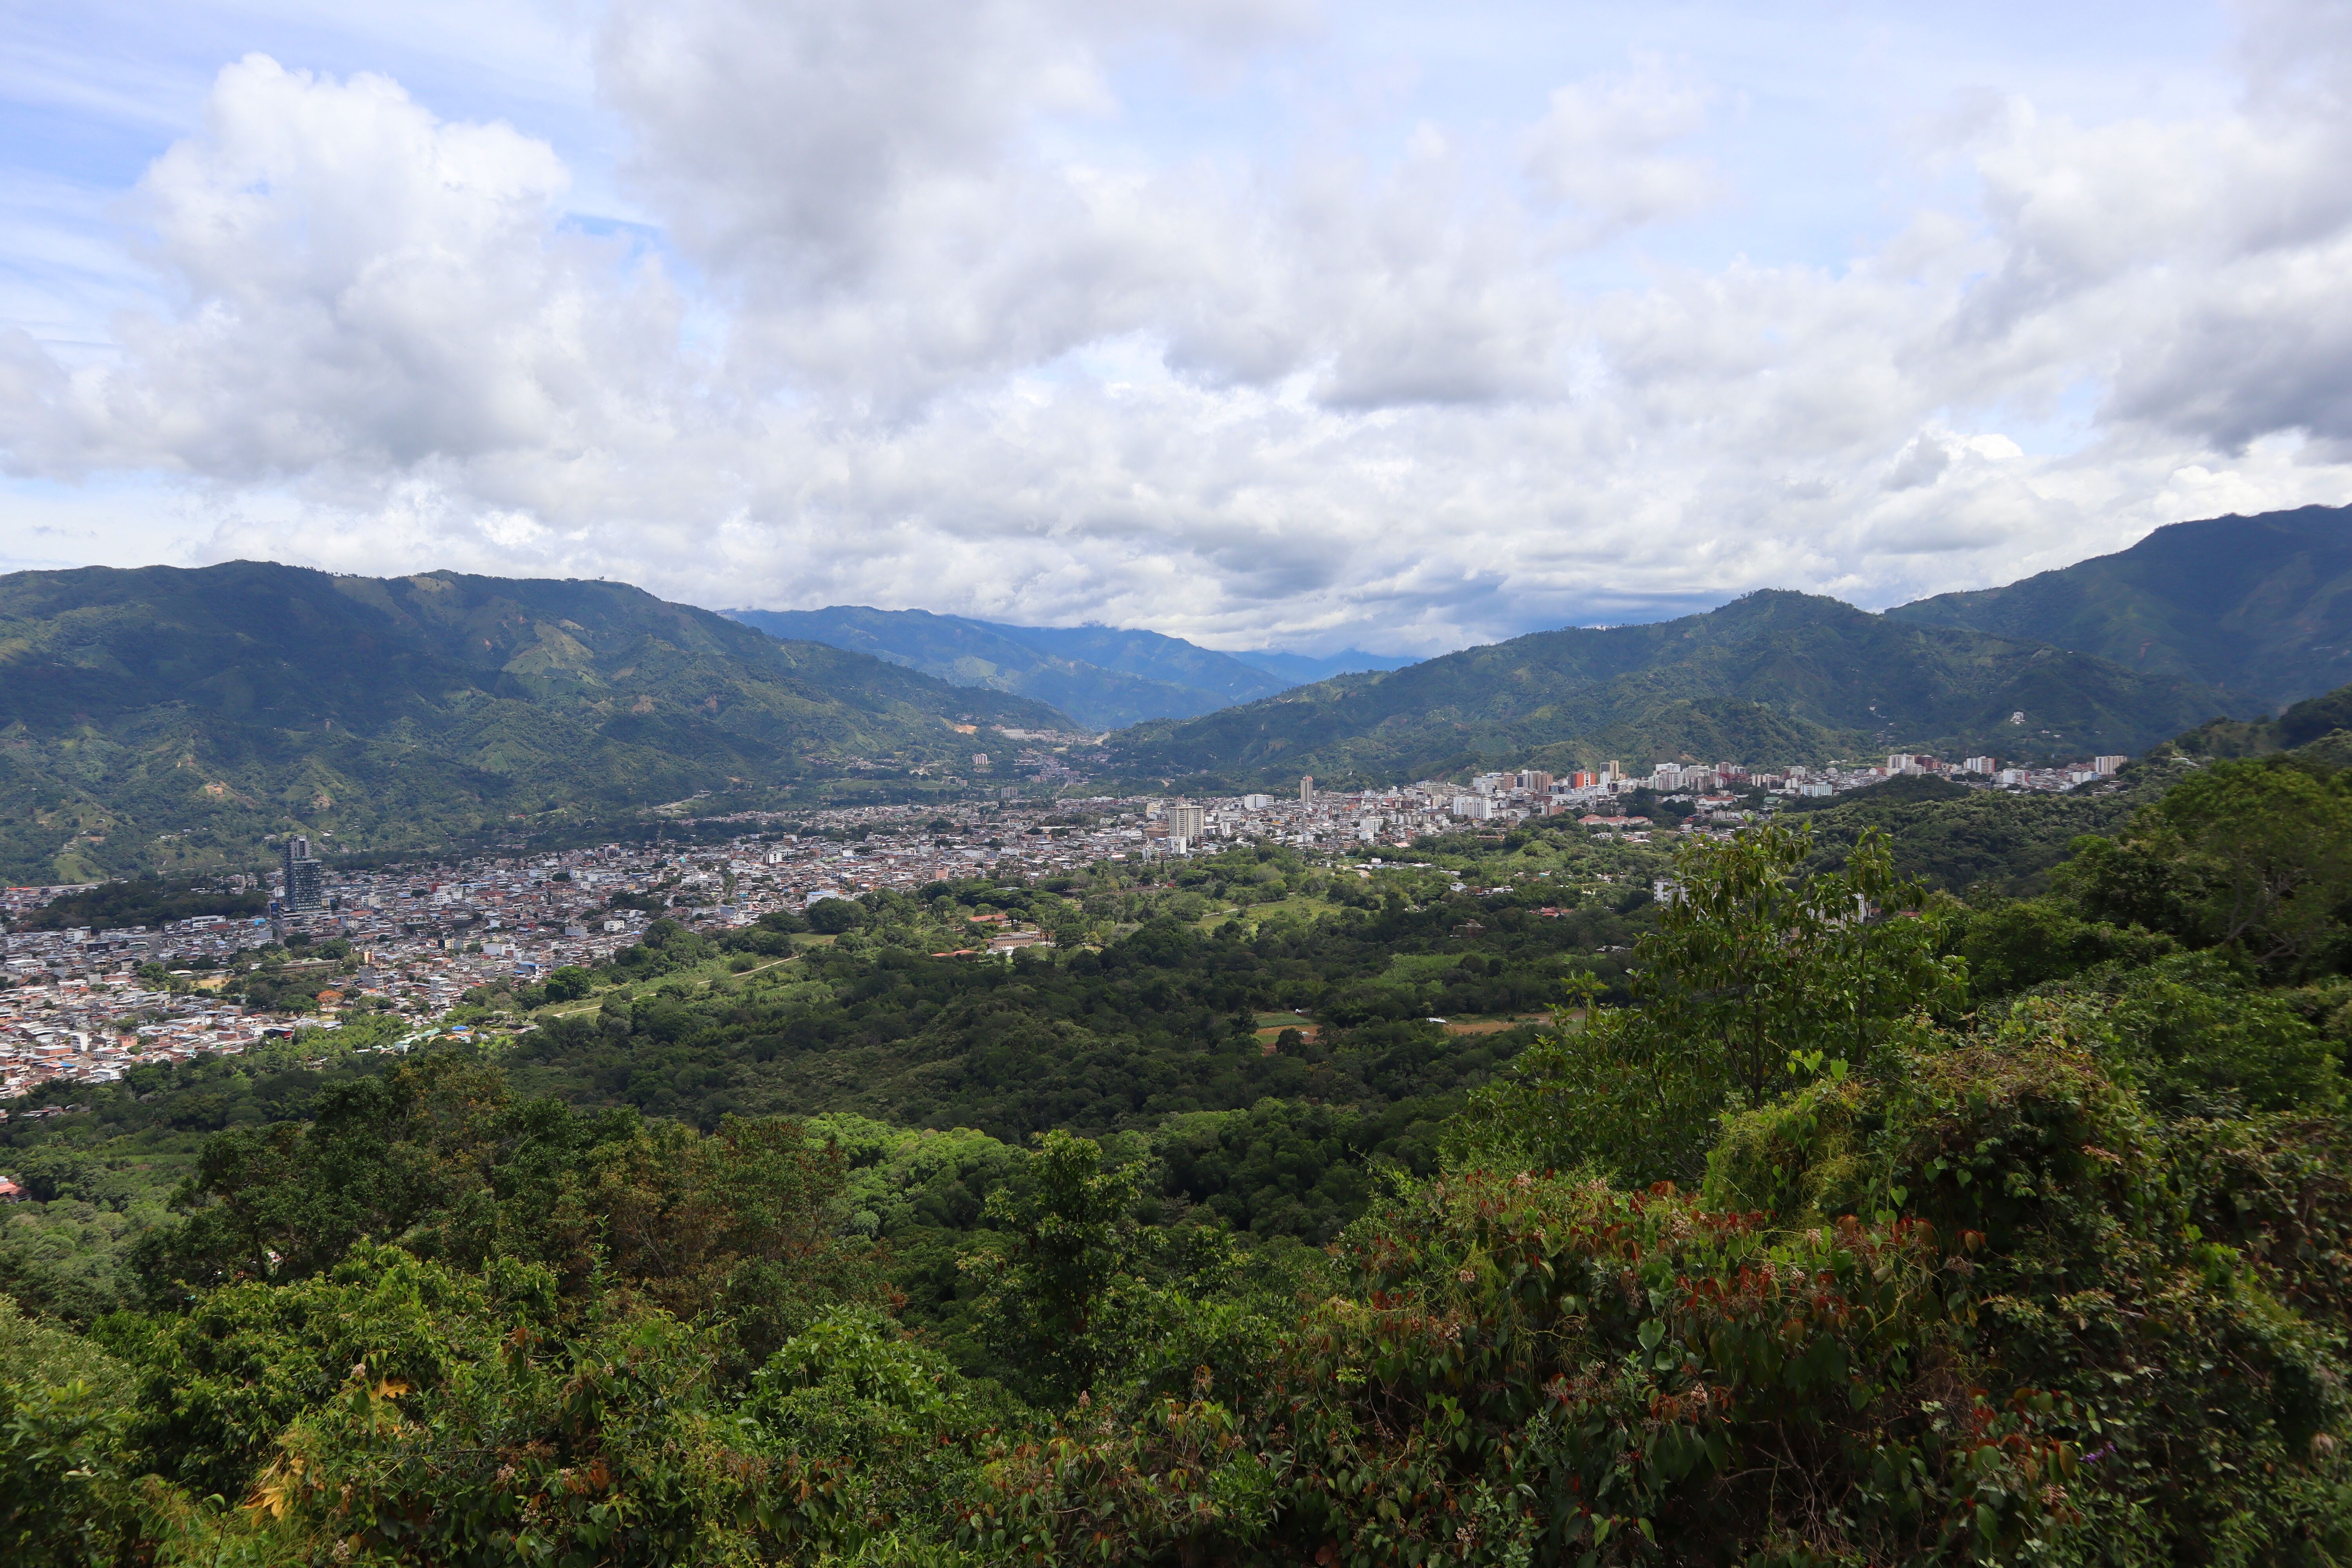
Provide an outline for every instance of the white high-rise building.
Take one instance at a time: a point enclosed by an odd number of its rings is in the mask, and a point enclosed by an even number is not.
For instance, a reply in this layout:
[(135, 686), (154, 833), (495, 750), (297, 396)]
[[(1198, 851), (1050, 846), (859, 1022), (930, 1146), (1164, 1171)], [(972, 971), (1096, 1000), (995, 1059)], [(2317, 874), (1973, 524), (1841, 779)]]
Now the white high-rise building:
[(1205, 812), (1202, 806), (1191, 805), (1179, 805), (1167, 807), (1166, 817), (1170, 837), (1195, 842), (1202, 837), (1205, 825)]
[(2099, 755), (2093, 759), (2092, 765), (2095, 773), (2103, 776), (2112, 775), (2128, 762), (2128, 756), (2118, 754)]
[(1997, 760), (1987, 754), (1967, 758), (1962, 765), (1963, 770), (1971, 773), (1991, 776), (1999, 772)]
[(1270, 807), (1273, 803), (1271, 796), (1262, 794), (1250, 794), (1242, 797), (1242, 805), (1245, 810), (1253, 812), (1262, 811)]
[(1315, 798), (1315, 783), (1312, 775), (1303, 775), (1299, 787), (1299, 799), (1302, 804), (1312, 804)]

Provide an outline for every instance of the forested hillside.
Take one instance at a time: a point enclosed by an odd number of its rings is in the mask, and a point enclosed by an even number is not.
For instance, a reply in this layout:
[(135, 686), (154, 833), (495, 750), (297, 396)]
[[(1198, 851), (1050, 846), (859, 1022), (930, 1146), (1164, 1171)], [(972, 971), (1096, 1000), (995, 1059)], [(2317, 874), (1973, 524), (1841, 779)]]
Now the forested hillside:
[[(1, 1232), (0, 1519), (11, 1563), (2331, 1563), (2352, 1552), (2351, 1130), (2342, 1084), (2352, 1020), (2352, 777), (2327, 762), (2334, 731), (2298, 750), (2236, 759), (2157, 755), (2119, 795), (2035, 802), (1910, 788), (1669, 852), (1549, 826), (1427, 842), (1412, 867), (1310, 866), (1272, 848), (1016, 889), (976, 881), (823, 905), (713, 941), (661, 922), (606, 968), (471, 995), (467, 1018), (495, 1042), (365, 1055), (392, 1022), (89, 1090), (73, 1113), (0, 1123), (0, 1157), (34, 1192)], [(1002, 912), (1061, 938), (1005, 960), (952, 957)]]
[(1113, 763), (1129, 778), (1274, 784), (1307, 773), (1339, 785), (1441, 775), (1486, 765), (1538, 766), (1559, 772), (1619, 759), (1643, 767), (1661, 758), (1793, 763), (1910, 747), (2026, 757), (2137, 751), (2221, 711), (2220, 696), (2196, 680), (2138, 675), (2102, 659), (1970, 631), (1916, 628), (1822, 597), (1759, 591), (1714, 611), (1654, 625), (1543, 632), (1434, 658), (1392, 673), (1340, 678), (1189, 721), (1139, 726), (1111, 738)]
[(753, 797), (813, 780), (946, 765), (970, 752), (950, 721), (1064, 725), (1056, 710), (1013, 696), (954, 689), (909, 670), (816, 643), (781, 642), (711, 614), (607, 582), (504, 580), (441, 573), (380, 581), (249, 562), (203, 568), (18, 573), (0, 582), (0, 873), (16, 881), (71, 881), (122, 870), (242, 863), (268, 834), (303, 829), (347, 849), (429, 845), (490, 825), (624, 814), (702, 792)]
[(1912, 625), (1958, 627), (2093, 654), (2139, 672), (2175, 676), (2228, 691), (2231, 716), (2250, 718), (2352, 681), (2352, 508), (2314, 508), (2179, 523), (2158, 529), (2129, 549), (1993, 589), (1943, 595), (1890, 609), (1888, 617)]
[(2276, 716), (2243, 721), (2218, 719), (2176, 738), (2162, 752), (2192, 757), (2229, 758), (2263, 756), (2284, 752), (2325, 752), (2336, 766), (2352, 760), (2346, 731), (2352, 731), (2352, 686), (2293, 703)]

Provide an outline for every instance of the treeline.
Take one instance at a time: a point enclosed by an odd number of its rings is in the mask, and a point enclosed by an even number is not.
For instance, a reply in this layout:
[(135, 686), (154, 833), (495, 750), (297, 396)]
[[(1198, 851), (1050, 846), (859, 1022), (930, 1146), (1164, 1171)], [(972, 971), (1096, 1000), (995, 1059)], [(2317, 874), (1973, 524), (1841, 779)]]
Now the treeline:
[(2047, 890), (2053, 871), (2070, 858), (2074, 841), (2087, 835), (2112, 836), (2179, 776), (2179, 767), (2156, 760), (2129, 764), (2114, 783), (2060, 794), (2019, 795), (1965, 787), (1930, 775), (1898, 776), (1864, 789), (1817, 800), (1790, 802), (1786, 809), (1813, 830), (1816, 868), (1830, 868), (1867, 833), (1875, 831), (1889, 838), (1898, 867), (1936, 889), (1985, 901), (2032, 896)]
[(104, 883), (58, 897), (16, 922), (19, 931), (96, 930), (121, 929), (142, 925), (155, 928), (172, 921), (201, 916), (253, 917), (266, 913), (268, 900), (265, 891), (227, 888), (225, 878), (215, 876), (163, 877), (152, 874)]

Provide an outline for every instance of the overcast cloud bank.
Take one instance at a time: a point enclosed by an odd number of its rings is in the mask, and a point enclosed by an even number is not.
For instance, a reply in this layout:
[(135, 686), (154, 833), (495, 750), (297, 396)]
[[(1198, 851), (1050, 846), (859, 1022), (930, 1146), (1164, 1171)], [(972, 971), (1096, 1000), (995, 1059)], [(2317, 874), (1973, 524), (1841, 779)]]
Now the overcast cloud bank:
[[(1326, 103), (1294, 85), (1281, 128), (1257, 136), (1218, 130), (1345, 32), (1349, 16), (1254, 5), (625, 0), (603, 9), (589, 59), (598, 104), (626, 132), (609, 176), (642, 220), (593, 221), (575, 205), (578, 168), (531, 126), (445, 116), (384, 75), (321, 75), (257, 54), (221, 68), (202, 116), (149, 164), (121, 212), (149, 297), (111, 318), (108, 352), (77, 354), (21, 328), (0, 334), (0, 447), (29, 516), (86, 521), (76, 560), (273, 558), (373, 573), (425, 567), (624, 578), (703, 605), (918, 606), (1034, 624), (1103, 619), (1233, 646), (1329, 643), (1431, 652), (1540, 626), (1649, 617), (1766, 584), (1808, 588), (1876, 605), (2064, 563), (2179, 519), (2352, 498), (2352, 55), (2341, 5), (2263, 5), (2241, 11), (2231, 96), (2189, 112), (2081, 118), (1993, 91), (1902, 127), (1922, 181), (1896, 223), (1847, 258), (1689, 258), (1658, 237), (1761, 201), (1717, 155), (1753, 85), (1645, 54), (1559, 82), (1517, 118), (1399, 126), (1391, 142), (1316, 128)], [(1197, 104), (1194, 132), (1136, 124), (1150, 72), (1154, 106)], [(170, 496), (160, 524), (110, 521)]]

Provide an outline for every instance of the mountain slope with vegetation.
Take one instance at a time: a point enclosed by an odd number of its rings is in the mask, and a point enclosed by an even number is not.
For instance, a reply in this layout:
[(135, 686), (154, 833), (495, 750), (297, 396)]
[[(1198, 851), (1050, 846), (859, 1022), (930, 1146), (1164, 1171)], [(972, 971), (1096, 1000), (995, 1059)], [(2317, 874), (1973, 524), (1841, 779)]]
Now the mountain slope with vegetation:
[(2159, 528), (2129, 549), (1991, 589), (1938, 595), (1890, 609), (1887, 616), (1909, 625), (1952, 626), (2089, 653), (2138, 671), (2202, 682), (2230, 693), (2229, 712), (2241, 716), (2281, 707), (2352, 681), (2352, 508), (2314, 508), (2185, 522)]
[[(671, 928), (590, 978), (591, 997), (486, 1060), (463, 1046), (368, 1062), (312, 1038), (252, 1059), (140, 1068), (64, 1115), (0, 1123), (0, 1152), (35, 1194), (2, 1228), (0, 1547), (12, 1563), (857, 1563), (878, 1568), (1093, 1563), (2330, 1564), (2352, 1554), (2352, 778), (2305, 750), (2252, 759), (2157, 759), (2173, 781), (2065, 856), (2032, 898), (1939, 896), (1903, 872), (1900, 845), (1865, 833), (1825, 862), (1801, 826), (1682, 848), (1671, 901), (1648, 904), (1643, 847), (1591, 844), (1561, 824), (1423, 847), (1425, 868), (1307, 868), (1276, 848), (1162, 868), (1189, 889), (1105, 866), (1060, 893), (962, 883), (842, 910), (830, 946), (780, 924), (706, 940)], [(1071, 940), (998, 964), (930, 961), (924, 950), (963, 912), (1011, 897)], [(1575, 1008), (1505, 1048), (1412, 1016), (1439, 1004), (1513, 1006), (1540, 979), (1569, 980)], [(864, 1106), (782, 1118), (747, 1089), (839, 1105), (877, 1087), (851, 1062), (895, 1047), (898, 1076)], [(1261, 1051), (1261, 1009), (1292, 1021)], [(1320, 916), (1288, 912), (1311, 878)]]
[(2352, 739), (2352, 685), (2292, 704), (2276, 716), (2247, 720), (2216, 719), (2176, 738), (2165, 750), (2168, 753), (2190, 757), (2231, 758), (2264, 756), (2276, 753), (2344, 748)]
[(941, 770), (970, 749), (953, 723), (1066, 726), (1058, 710), (1018, 697), (954, 689), (923, 675), (815, 642), (782, 642), (709, 613), (606, 582), (504, 580), (445, 573), (378, 580), (250, 562), (208, 567), (19, 573), (0, 580), (0, 872), (17, 881), (73, 880), (136, 868), (192, 868), (252, 854), (268, 834), (309, 830), (349, 849), (426, 845), (513, 820), (554, 822), (635, 810), (704, 792), (749, 797), (857, 772), (903, 774), (926, 763)]
[(1113, 763), (1127, 777), (1277, 784), (1307, 773), (1330, 783), (1389, 782), (1506, 763), (1563, 771), (1617, 759), (1640, 768), (1660, 759), (1790, 763), (1912, 747), (1988, 751), (2006, 758), (2137, 751), (2211, 716), (2219, 697), (2190, 679), (2138, 675), (2099, 658), (1975, 632), (1908, 626), (1822, 597), (1768, 590), (1706, 613), (1648, 626), (1544, 632), (1438, 658), (1391, 673), (1341, 678), (1188, 721), (1139, 726), (1111, 738)]

